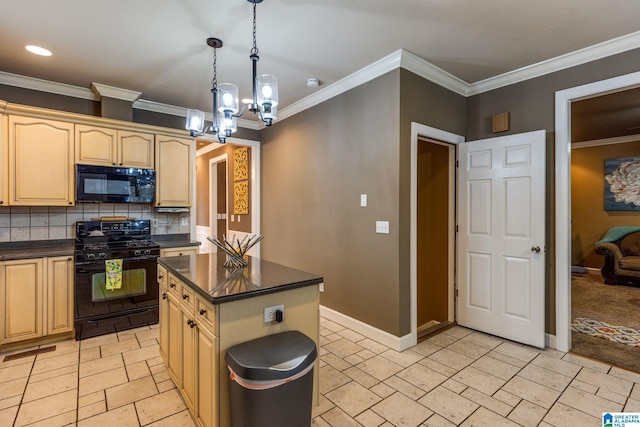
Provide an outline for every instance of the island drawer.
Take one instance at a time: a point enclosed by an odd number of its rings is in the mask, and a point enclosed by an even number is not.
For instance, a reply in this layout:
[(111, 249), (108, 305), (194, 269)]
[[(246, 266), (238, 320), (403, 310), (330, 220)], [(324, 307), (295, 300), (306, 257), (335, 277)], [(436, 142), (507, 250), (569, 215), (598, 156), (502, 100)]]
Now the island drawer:
[(196, 312), (195, 314), (199, 324), (204, 326), (207, 329), (215, 336), (217, 336), (216, 323), (216, 316), (215, 307), (211, 304), (206, 302), (198, 296), (196, 298)]
[(180, 291), (180, 299), (182, 304), (192, 313), (194, 312), (195, 300), (195, 295), (194, 290), (184, 284), (180, 283), (181, 287)]
[(181, 297), (181, 291), (182, 285), (180, 280), (170, 273), (168, 276), (168, 291), (172, 294), (177, 298), (180, 299)]
[(168, 274), (166, 268), (158, 264), (157, 269), (157, 281), (159, 285), (162, 289), (166, 291), (167, 289), (167, 282)]

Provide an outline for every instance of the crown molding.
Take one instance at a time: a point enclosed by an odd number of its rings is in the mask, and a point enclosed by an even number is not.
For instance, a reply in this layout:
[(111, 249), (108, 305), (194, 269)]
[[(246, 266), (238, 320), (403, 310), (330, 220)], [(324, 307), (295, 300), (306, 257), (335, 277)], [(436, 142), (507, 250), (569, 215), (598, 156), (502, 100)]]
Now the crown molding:
[(66, 96), (94, 101), (99, 101), (99, 98), (92, 90), (62, 83), (54, 82), (26, 76), (9, 73), (0, 71), (0, 84), (43, 92), (56, 94)]
[(470, 86), (467, 82), (453, 75), (408, 51), (402, 49), (401, 63), (401, 67), (441, 86), (463, 96), (467, 96)]
[(552, 73), (617, 54), (640, 48), (640, 31), (616, 38), (541, 62), (477, 82), (470, 85), (467, 96), (471, 96)]
[(142, 94), (141, 92), (120, 88), (115, 87), (98, 83), (92, 82), (92, 88), (95, 93), (100, 97), (104, 97), (122, 100), (130, 102), (136, 101)]
[(630, 135), (593, 140), (577, 142), (571, 143), (571, 149), (573, 150), (577, 149), (617, 144), (633, 142), (638, 142), (640, 139), (640, 134), (633, 134), (635, 135)]

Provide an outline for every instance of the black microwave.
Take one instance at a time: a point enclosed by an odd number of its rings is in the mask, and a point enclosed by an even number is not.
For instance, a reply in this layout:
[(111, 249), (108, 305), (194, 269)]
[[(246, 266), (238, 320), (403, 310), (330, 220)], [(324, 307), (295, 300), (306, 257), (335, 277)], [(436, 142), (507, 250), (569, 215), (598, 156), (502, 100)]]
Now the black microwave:
[(155, 194), (155, 170), (149, 169), (85, 165), (77, 164), (76, 169), (76, 202), (85, 202), (126, 203), (153, 203)]

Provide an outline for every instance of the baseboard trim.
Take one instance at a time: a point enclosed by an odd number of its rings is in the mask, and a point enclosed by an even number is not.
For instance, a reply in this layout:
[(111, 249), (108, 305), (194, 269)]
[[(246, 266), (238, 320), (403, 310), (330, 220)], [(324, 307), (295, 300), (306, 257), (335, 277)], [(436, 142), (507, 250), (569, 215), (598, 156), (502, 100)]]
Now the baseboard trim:
[(556, 349), (556, 336), (551, 334), (545, 333), (545, 348)]
[(324, 306), (320, 305), (320, 315), (325, 318), (348, 328), (379, 343), (398, 351), (402, 351), (415, 345), (415, 338), (408, 334), (401, 337), (396, 336), (376, 328), (363, 322), (346, 315)]

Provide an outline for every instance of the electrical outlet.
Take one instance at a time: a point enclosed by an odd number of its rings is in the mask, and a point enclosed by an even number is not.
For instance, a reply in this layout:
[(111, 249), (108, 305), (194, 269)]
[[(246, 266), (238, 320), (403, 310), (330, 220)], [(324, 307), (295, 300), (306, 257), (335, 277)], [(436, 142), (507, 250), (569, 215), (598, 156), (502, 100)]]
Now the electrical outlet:
[(319, 285), (319, 292), (324, 292), (324, 282), (321, 282)]
[(383, 234), (389, 234), (389, 221), (376, 221), (376, 233)]
[(152, 221), (154, 229), (155, 227), (156, 229), (159, 225), (159, 223), (158, 219), (153, 219)]
[(283, 319), (284, 317), (284, 305), (282, 304), (280, 305), (269, 307), (264, 309), (264, 323), (271, 323), (275, 321), (276, 319), (276, 313), (279, 309), (283, 314)]
[(183, 217), (181, 217), (181, 226), (187, 226), (189, 225), (188, 220), (189, 218), (185, 216)]

